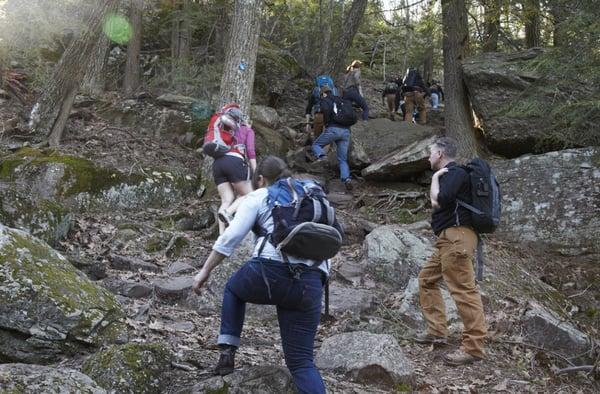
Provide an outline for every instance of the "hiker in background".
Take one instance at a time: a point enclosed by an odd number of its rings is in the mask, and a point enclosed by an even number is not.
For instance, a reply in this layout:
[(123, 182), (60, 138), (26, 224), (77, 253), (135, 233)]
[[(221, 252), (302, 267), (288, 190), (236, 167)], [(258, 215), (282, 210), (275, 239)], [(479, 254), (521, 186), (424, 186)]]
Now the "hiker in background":
[(334, 119), (334, 104), (336, 108), (341, 113), (340, 105), (347, 104), (343, 107), (352, 113), (348, 114), (354, 116), (354, 122), (356, 122), (356, 115), (350, 101), (342, 99), (333, 95), (332, 89), (327, 84), (321, 88), (321, 110), (324, 117), (325, 131), (313, 142), (312, 149), (317, 161), (323, 162), (327, 160), (327, 156), (323, 148), (327, 145), (334, 143), (336, 147), (336, 152), (340, 170), (340, 174), (341, 180), (349, 191), (353, 189), (353, 181), (350, 175), (350, 170), (348, 162), (348, 152), (350, 140), (350, 127), (347, 125), (342, 125)]
[(320, 108), (321, 94), (321, 88), (325, 85), (330, 86), (334, 95), (338, 95), (336, 87), (334, 86), (332, 78), (327, 75), (320, 75), (315, 78), (315, 86), (309, 95), (308, 102), (305, 112), (306, 120), (306, 132), (310, 134), (310, 116), (313, 115), (313, 124), (312, 131), (313, 141), (322, 133), (324, 126), (323, 115)]
[(403, 81), (402, 92), (405, 103), (404, 118), (405, 121), (413, 121), (413, 112), (416, 106), (418, 110), (418, 124), (426, 124), (426, 108), (425, 99), (428, 95), (428, 91), (418, 70), (414, 68), (409, 68), (407, 71)]
[(363, 96), (360, 80), (360, 68), (363, 63), (358, 60), (354, 60), (346, 69), (346, 73), (344, 77), (343, 92), (343, 98), (357, 104), (362, 110), (362, 120), (367, 122), (369, 115), (369, 108)]
[(198, 294), (208, 279), (213, 269), (233, 252), (251, 230), (264, 228), (264, 232), (254, 232), (257, 236), (252, 258), (230, 277), (225, 288), (221, 316), (221, 325), (218, 343), (221, 353), (214, 372), (219, 375), (225, 375), (233, 372), (235, 354), (240, 342), (244, 321), (246, 303), (276, 305), (283, 350), (286, 364), (291, 373), (295, 384), (300, 393), (325, 393), (324, 383), (313, 362), (314, 340), (320, 319), (323, 288), (329, 274), (329, 264), (327, 260), (319, 261), (297, 258), (283, 254), (272, 243), (275, 228), (273, 216), (274, 210), (270, 204), (271, 190), (270, 185), (279, 185), (281, 181), (295, 184), (290, 171), (284, 161), (274, 156), (268, 156), (262, 160), (253, 176), (255, 191), (247, 195), (230, 225), (214, 244), (213, 249), (199, 273), (194, 277), (193, 290)]
[(396, 103), (396, 98), (399, 88), (398, 84), (394, 80), (390, 80), (390, 81), (386, 83), (385, 87), (382, 93), (382, 104), (387, 105), (388, 115), (391, 121), (395, 121)]
[(252, 191), (251, 180), (251, 173), (256, 169), (255, 136), (253, 129), (243, 121), (244, 116), (237, 104), (233, 103), (224, 106), (218, 111), (219, 117), (208, 126), (222, 128), (223, 133), (233, 134), (233, 140), (228, 151), (219, 157), (215, 157), (212, 168), (215, 182), (221, 201), (218, 211), (219, 224), (219, 234), (221, 234), (232, 219), (243, 197)]
[(431, 101), (432, 109), (438, 109), (439, 107), (439, 103), (444, 100), (444, 94), (441, 85), (436, 81), (434, 79), (429, 87), (429, 89), (431, 97)]
[(446, 345), (448, 333), (444, 302), (439, 286), (442, 279), (446, 282), (449, 291), (455, 303), (464, 326), (462, 344), (460, 348), (444, 357), (444, 363), (454, 366), (468, 364), (485, 358), (484, 345), (486, 326), (480, 292), (476, 284), (473, 266), (473, 260), (478, 238), (472, 227), (471, 213), (456, 201), (471, 203), (471, 185), (467, 171), (456, 163), (457, 143), (453, 138), (443, 137), (430, 146), (429, 162), (434, 173), (431, 181), (430, 197), (433, 210), (432, 217), (432, 228), (437, 237), (434, 253), (423, 267), (419, 275), (419, 292), (421, 309), (427, 324), (427, 332), (418, 335), (415, 341), (419, 343)]

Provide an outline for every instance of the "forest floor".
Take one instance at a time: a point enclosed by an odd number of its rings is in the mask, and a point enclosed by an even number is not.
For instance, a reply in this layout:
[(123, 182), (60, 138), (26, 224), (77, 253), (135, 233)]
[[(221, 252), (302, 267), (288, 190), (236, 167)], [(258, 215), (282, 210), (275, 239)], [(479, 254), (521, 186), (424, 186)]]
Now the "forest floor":
[[(525, 392), (564, 393), (600, 393), (600, 382), (583, 373), (557, 375), (556, 371), (569, 365), (561, 357), (524, 342), (519, 332), (518, 323), (528, 300), (512, 286), (502, 289), (488, 287), (488, 281), (481, 282), (489, 330), (487, 344), (488, 359), (470, 366), (452, 368), (443, 364), (442, 356), (460, 343), (459, 333), (452, 334), (450, 347), (440, 348), (418, 345), (411, 338), (414, 333), (405, 326), (395, 310), (403, 293), (389, 293), (388, 289), (373, 286), (374, 279), (360, 286), (373, 290), (376, 307), (372, 312), (358, 316), (348, 313), (333, 317), (320, 325), (316, 346), (332, 334), (355, 330), (364, 330), (395, 335), (407, 357), (415, 364), (416, 378), (415, 391), (436, 393)], [(205, 196), (202, 200), (190, 199), (164, 209), (151, 209), (129, 212), (78, 215), (72, 234), (56, 248), (68, 256), (75, 255), (92, 260), (107, 259), (113, 254), (132, 257), (165, 268), (159, 273), (108, 270), (109, 278), (149, 282), (158, 277), (165, 277), (167, 267), (175, 260), (199, 268), (207, 256), (216, 236), (215, 226), (205, 230), (183, 232), (189, 244), (178, 258), (168, 257), (164, 251), (149, 252), (144, 249), (144, 239), (133, 242), (116, 242), (118, 227), (124, 223), (135, 223), (146, 239), (169, 232), (160, 228), (158, 221), (177, 213), (210, 209), (215, 211), (219, 198)], [(171, 346), (182, 369), (175, 369), (170, 392), (176, 392), (211, 376), (211, 369), (219, 356), (215, 343), (220, 318), (217, 311), (199, 311), (188, 306), (166, 302), (156, 297), (148, 299), (135, 299), (120, 297), (128, 316), (127, 321), (133, 342), (164, 342)], [(142, 172), (150, 168), (160, 168), (174, 172), (196, 172), (201, 162), (198, 153), (167, 138), (155, 139), (151, 130), (140, 130), (133, 127), (116, 127), (93, 115), (87, 119), (72, 119), (60, 152), (86, 157), (98, 164), (115, 167), (125, 172)], [(274, 308), (264, 308), (255, 315), (251, 313), (245, 326), (242, 345), (237, 356), (237, 369), (252, 365), (284, 365)], [(556, 282), (548, 273), (548, 267), (561, 266), (562, 258), (492, 239), (487, 244), (491, 272), (496, 276), (514, 279), (516, 266), (520, 280), (528, 282), (528, 275)], [(380, 388), (354, 383), (340, 375), (326, 372), (322, 374), (329, 391), (337, 393), (367, 393), (390, 392), (390, 388)], [(358, 216), (384, 224), (391, 222), (386, 207), (372, 206), (368, 215), (355, 210), (340, 208), (342, 214)], [(345, 260), (359, 262), (362, 254), (362, 241), (346, 246), (334, 261), (334, 283), (339, 280), (335, 273), (335, 264)], [(297, 96), (283, 103), (282, 115), (293, 123), (302, 117), (303, 102)], [(355, 193), (380, 190), (381, 185), (371, 183), (361, 184)], [(598, 339), (598, 321), (593, 319), (583, 324)], [(72, 358), (59, 363), (79, 369), (82, 359)], [(598, 275), (597, 264), (579, 275)], [(421, 193), (423, 186), (402, 184), (397, 187), (413, 187)], [(423, 208), (423, 216), (428, 217), (428, 208)]]

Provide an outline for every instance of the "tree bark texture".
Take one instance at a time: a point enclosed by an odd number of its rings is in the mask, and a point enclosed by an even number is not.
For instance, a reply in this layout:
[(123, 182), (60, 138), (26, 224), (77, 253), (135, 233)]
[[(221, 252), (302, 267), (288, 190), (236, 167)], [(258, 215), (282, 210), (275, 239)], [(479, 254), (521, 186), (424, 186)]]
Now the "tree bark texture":
[[(333, 18), (334, 4), (334, 0), (329, 0), (327, 3), (327, 17), (325, 23), (322, 24), (322, 28), (321, 30), (323, 34), (321, 48), (320, 69), (324, 65), (328, 64), (329, 56), (329, 50), (331, 45), (332, 25), (334, 22)], [(319, 70), (319, 74), (320, 72), (323, 70)]]
[(522, 4), (523, 6), (523, 16), (525, 28), (525, 39), (527, 48), (538, 47), (541, 45), (541, 21), (540, 0), (524, 0)]
[(31, 128), (37, 133), (47, 136), (49, 144), (53, 146), (59, 145), (67, 119), (71, 109), (74, 97), (87, 70), (99, 38), (106, 15), (117, 8), (120, 0), (107, 0), (97, 3), (86, 24), (87, 28), (68, 47), (56, 66), (50, 84), (43, 89), (43, 93), (33, 108), (31, 116)]
[(566, 0), (550, 0), (548, 2), (549, 12), (552, 17), (553, 27), (553, 46), (562, 46), (567, 44), (566, 33), (565, 34), (564, 22), (572, 13), (571, 9), (566, 4)]
[(92, 96), (97, 96), (103, 93), (105, 90), (106, 79), (105, 70), (108, 58), (110, 45), (110, 40), (103, 34), (101, 34), (94, 47), (92, 58), (87, 70), (81, 87), (81, 91)]
[(494, 52), (498, 50), (498, 43), (500, 28), (500, 20), (502, 8), (502, 0), (483, 0), (482, 2), (484, 9), (484, 35), (482, 48), (484, 52)]
[(367, 0), (354, 0), (351, 8), (343, 23), (342, 28), (341, 35), (333, 42), (327, 66), (327, 72), (331, 75), (337, 75), (342, 72), (344, 66), (346, 61), (346, 55), (356, 33), (361, 25), (367, 5)]
[(131, 0), (130, 7), (130, 22), (132, 26), (132, 36), (128, 44), (127, 51), (127, 55), (123, 85), (123, 90), (125, 94), (129, 95), (136, 91), (140, 84), (140, 53), (142, 41), (142, 24), (144, 1), (142, 0)]
[(458, 141), (459, 149), (459, 156), (463, 158), (470, 158), (477, 154), (479, 150), (477, 144), (470, 105), (465, 84), (463, 78), (462, 62), (468, 53), (468, 26), (466, 6), (464, 0), (442, 0), (443, 42), (445, 101), (445, 122), (446, 135), (454, 138)]
[(190, 54), (191, 31), (190, 16), (190, 7), (189, 0), (173, 0), (174, 10), (172, 18), (171, 43), (171, 51), (172, 59), (176, 62), (180, 60), (188, 59)]
[(230, 29), (223, 73), (220, 90), (220, 105), (230, 102), (235, 102), (239, 104), (243, 113), (249, 116), (256, 66), (256, 61), (260, 30), (260, 17), (262, 6), (262, 0), (236, 0), (233, 19), (231, 26), (236, 27)]

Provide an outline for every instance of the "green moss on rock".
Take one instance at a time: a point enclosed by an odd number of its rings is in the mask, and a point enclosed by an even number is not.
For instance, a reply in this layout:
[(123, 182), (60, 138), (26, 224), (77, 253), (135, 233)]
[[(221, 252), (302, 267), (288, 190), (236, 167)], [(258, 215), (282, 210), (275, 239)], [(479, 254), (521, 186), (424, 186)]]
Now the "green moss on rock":
[(84, 363), (82, 371), (96, 381), (99, 385), (108, 390), (114, 390), (120, 393), (161, 393), (166, 384), (165, 377), (165, 372), (169, 369), (172, 355), (170, 351), (165, 345), (156, 343), (114, 345), (92, 356)]

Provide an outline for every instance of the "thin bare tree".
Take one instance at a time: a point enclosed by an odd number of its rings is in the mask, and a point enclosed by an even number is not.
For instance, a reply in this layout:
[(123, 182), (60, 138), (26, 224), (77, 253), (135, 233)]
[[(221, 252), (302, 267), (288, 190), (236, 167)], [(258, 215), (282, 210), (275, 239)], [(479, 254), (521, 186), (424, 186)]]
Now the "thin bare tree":
[(123, 91), (127, 94), (132, 94), (140, 86), (140, 53), (142, 41), (142, 26), (144, 2), (143, 0), (131, 0), (129, 13), (132, 30), (132, 36), (128, 44), (127, 51), (127, 55), (124, 78), (123, 85)]

